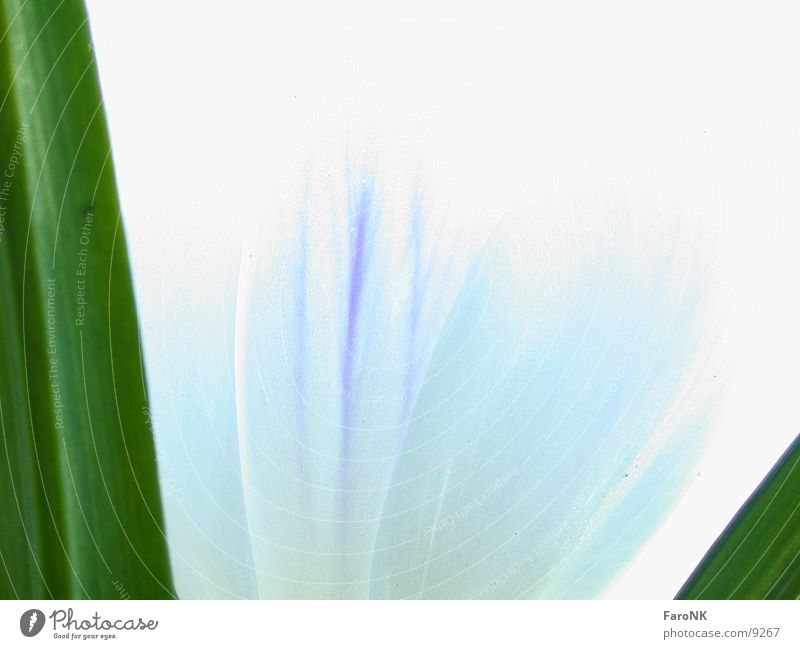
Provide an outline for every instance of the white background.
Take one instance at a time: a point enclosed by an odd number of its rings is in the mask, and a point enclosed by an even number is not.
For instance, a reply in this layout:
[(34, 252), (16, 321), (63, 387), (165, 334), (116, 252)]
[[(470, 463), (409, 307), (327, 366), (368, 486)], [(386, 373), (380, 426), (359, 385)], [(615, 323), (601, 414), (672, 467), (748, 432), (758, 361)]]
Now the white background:
[[(485, 148), (533, 127), (543, 144), (524, 160), (507, 163), (521, 174), (547, 170), (552, 152), (559, 151), (577, 107), (616, 135), (610, 140), (593, 126), (566, 142), (575, 159), (610, 145), (609, 165), (598, 174), (634, 178), (642, 164), (650, 165), (660, 192), (713, 226), (726, 322), (719, 343), (729, 362), (727, 396), (693, 481), (663, 525), (605, 595), (612, 598), (667, 598), (673, 595), (729, 519), (800, 430), (798, 243), (800, 136), (797, 113), (800, 71), (800, 10), (791, 2), (535, 3), (523, 6), (401, 3), (380, 10), (375, 4), (335, 3), (328, 7), (304, 3), (142, 1), (131, 3), (88, 0), (89, 9), (137, 284), (165, 251), (155, 241), (176, 224), (186, 226), (186, 242), (175, 242), (174, 272), (180, 272), (180, 251), (196, 240), (215, 240), (206, 253), (229, 273), (220, 251), (241, 236), (243, 224), (259, 215), (265, 179), (288, 178), (303, 164), (298, 154), (330, 123), (368, 107), (376, 134), (393, 134), (409, 110), (400, 95), (374, 97), (372, 80), (403, 73), (431, 85), (443, 119), (412, 127), (445, 130), (452, 139)], [(465, 53), (476, 65), (458, 72), (461, 81), (489, 84), (462, 97), (435, 90), (443, 74), (451, 73), (447, 52)], [(535, 119), (523, 110), (525, 101), (547, 106)], [(513, 185), (513, 179), (489, 177), (496, 189)], [(563, 191), (581, 193), (579, 172)], [(527, 86), (527, 68), (535, 69), (536, 84)], [(484, 182), (493, 165), (480, 169)], [(186, 276), (187, 287), (200, 280)], [(596, 141), (582, 136), (596, 131)]]
[[(0, 602), (0, 641), (5, 646), (102, 646), (127, 647), (223, 646), (340, 647), (436, 647), (463, 646), (467, 647), (506, 646), (582, 647), (597, 646), (599, 637), (621, 649), (661, 646), (747, 646), (775, 648), (796, 647), (800, 634), (797, 628), (795, 602), (711, 602), (695, 608), (686, 603), (664, 602), (485, 602), (184, 602)], [(51, 619), (35, 638), (23, 638), (19, 630), (19, 616), (34, 606), (49, 616), (53, 609), (74, 608), (74, 620), (89, 619), (97, 612), (104, 619), (158, 620), (158, 626), (153, 632), (120, 632), (113, 641), (54, 639)], [(777, 638), (722, 639), (696, 638), (663, 640), (665, 629), (737, 631), (753, 627), (780, 627)], [(664, 609), (676, 612), (707, 610), (707, 621), (674, 622), (664, 621)]]

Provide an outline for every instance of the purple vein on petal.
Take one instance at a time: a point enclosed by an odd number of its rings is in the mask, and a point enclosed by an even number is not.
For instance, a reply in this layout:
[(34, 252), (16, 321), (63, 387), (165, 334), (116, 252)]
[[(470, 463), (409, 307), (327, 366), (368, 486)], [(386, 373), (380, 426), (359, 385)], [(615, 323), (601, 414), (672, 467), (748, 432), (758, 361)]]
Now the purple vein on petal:
[(367, 231), (374, 206), (374, 183), (365, 179), (355, 197), (351, 196), (349, 201), (348, 216), (350, 231), (350, 254), (348, 288), (346, 333), (341, 365), (342, 403), (342, 457), (346, 462), (351, 456), (351, 428), (353, 423), (354, 385), (356, 380), (357, 344), (356, 339), (362, 303), (367, 261)]

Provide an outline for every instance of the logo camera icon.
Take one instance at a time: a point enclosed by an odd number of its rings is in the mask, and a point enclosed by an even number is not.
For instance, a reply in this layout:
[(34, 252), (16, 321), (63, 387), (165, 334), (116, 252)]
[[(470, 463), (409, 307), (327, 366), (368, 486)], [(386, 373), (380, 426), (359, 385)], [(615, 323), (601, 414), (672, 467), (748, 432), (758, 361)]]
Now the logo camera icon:
[(38, 634), (44, 626), (45, 622), (45, 615), (41, 610), (35, 609), (30, 609), (22, 614), (20, 621), (20, 629), (23, 635), (27, 637), (32, 637)]

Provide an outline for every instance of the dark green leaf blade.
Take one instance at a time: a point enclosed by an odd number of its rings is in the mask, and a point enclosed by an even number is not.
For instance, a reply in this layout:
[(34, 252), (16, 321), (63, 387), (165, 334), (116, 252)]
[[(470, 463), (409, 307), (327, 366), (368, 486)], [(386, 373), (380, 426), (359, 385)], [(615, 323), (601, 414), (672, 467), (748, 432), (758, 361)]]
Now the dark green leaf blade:
[(0, 0), (0, 333), (0, 526), (0, 597), (113, 598), (123, 592), (134, 598), (169, 598), (173, 593), (164, 533), (153, 440), (148, 422), (146, 390), (139, 349), (138, 324), (108, 138), (86, 14), (82, 0), (51, 2)]
[(676, 597), (681, 599), (800, 599), (800, 436), (798, 436), (712, 546)]

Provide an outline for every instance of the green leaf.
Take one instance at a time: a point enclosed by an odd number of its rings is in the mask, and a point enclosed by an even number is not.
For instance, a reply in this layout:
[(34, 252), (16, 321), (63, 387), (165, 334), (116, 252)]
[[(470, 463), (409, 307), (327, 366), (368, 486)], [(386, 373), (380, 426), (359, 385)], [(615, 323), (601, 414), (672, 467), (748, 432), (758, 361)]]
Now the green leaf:
[(155, 451), (149, 421), (135, 305), (107, 132), (85, 8), (81, 0), (54, 2), (0, 0), (0, 335), (0, 530), (0, 596), (26, 598), (161, 598), (173, 595), (157, 480)]
[(800, 599), (800, 436), (798, 436), (713, 545), (677, 595), (677, 599)]

